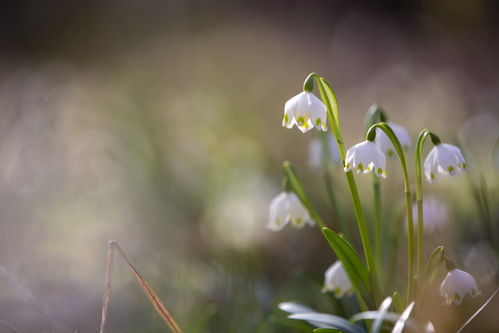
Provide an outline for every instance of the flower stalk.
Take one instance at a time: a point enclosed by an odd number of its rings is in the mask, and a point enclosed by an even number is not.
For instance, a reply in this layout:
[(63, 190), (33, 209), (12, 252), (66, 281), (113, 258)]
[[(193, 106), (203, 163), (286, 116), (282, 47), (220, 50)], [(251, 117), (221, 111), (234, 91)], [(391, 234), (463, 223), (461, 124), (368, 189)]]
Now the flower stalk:
[(319, 214), (315, 209), (310, 201), (307, 196), (301, 182), (292, 167), (290, 162), (286, 161), (283, 165), (284, 172), (285, 176), (286, 188), (293, 191), (308, 211), (313, 221), (315, 221), (320, 230), (326, 226), (324, 221)]
[(416, 275), (418, 276), (422, 273), (423, 261), (423, 230), (424, 226), (423, 205), (423, 194), (422, 181), (423, 177), (422, 164), (422, 151), (424, 143), (427, 137), (431, 135), (436, 138), (439, 138), (427, 129), (423, 129), (419, 134), (416, 146), (415, 152), (415, 156), (416, 184), (416, 193), (417, 215), (417, 264)]
[(414, 267), (415, 263), (414, 230), (410, 183), (406, 158), (404, 150), (397, 137), (393, 131), (387, 123), (382, 122), (371, 126), (366, 135), (366, 140), (370, 141), (374, 141), (376, 134), (376, 128), (380, 129), (385, 133), (392, 143), (399, 158), (403, 172), (404, 184), (404, 189), (406, 201), (407, 217), (408, 243), (408, 267), (407, 290), (407, 304), (409, 304), (412, 299), (414, 284)]
[[(353, 172), (351, 170), (345, 172), (353, 203), (357, 222), (365, 257), (370, 280), (373, 288), (373, 295), (376, 303), (381, 303), (381, 296), (378, 275), (370, 238), (367, 226)], [(336, 140), (341, 157), (344, 162), (346, 155), (346, 148), (343, 139), (339, 123), (338, 114), (338, 103), (335, 94), (327, 82), (316, 73), (311, 73), (306, 79), (304, 85), (307, 89), (313, 88), (313, 81), (316, 80), (320, 92), (321, 98), (327, 109), (327, 117)]]
[[(382, 262), (382, 253), (383, 255), (382, 246), (383, 242), (382, 237), (382, 226), (381, 222), (382, 218), (381, 186), (379, 177), (374, 174), (372, 175), (373, 189), (374, 220), (374, 240), (375, 256), (377, 267), (381, 270)], [(379, 106), (374, 103), (369, 109), (366, 116), (365, 123), (365, 131), (367, 132), (369, 128), (373, 125), (378, 122), (378, 118), (382, 122), (386, 122), (387, 120), (386, 116), (383, 109)]]
[(331, 173), (331, 161), (332, 159), (330, 145), (331, 143), (327, 135), (322, 134), (324, 133), (319, 133), (321, 148), (321, 167), (323, 171), (323, 174), (326, 190), (331, 206), (334, 220), (338, 222), (340, 226), (342, 234), (348, 235), (348, 226), (345, 220), (341, 216), (339, 211), (339, 207), (336, 196), (334, 190), (334, 181), (333, 177)]

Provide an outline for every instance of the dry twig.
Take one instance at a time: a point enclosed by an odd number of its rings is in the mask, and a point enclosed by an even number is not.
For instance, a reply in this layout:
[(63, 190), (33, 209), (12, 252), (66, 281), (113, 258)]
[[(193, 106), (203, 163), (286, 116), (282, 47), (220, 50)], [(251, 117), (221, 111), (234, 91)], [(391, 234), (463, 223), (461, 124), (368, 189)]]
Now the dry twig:
[(107, 256), (107, 262), (105, 288), (103, 298), (103, 305), (100, 329), (100, 333), (104, 333), (104, 330), (106, 322), (110, 296), (112, 277), (113, 256), (115, 248), (127, 264), (152, 304), (158, 313), (173, 333), (182, 333), (182, 331), (170, 313), (163, 304), (160, 299), (147, 282), (131, 264), (124, 252), (118, 244), (117, 242), (113, 240), (109, 242)]

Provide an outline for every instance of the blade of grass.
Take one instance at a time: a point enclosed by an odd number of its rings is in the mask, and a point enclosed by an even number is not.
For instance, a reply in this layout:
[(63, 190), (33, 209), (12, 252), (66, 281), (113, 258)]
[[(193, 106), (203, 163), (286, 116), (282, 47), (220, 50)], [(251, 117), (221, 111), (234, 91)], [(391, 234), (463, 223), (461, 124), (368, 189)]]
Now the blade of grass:
[(402, 333), (404, 329), (406, 322), (409, 318), (415, 303), (416, 302), (411, 302), (404, 311), (396, 323), (391, 333)]
[(182, 333), (181, 329), (155, 292), (152, 289), (148, 283), (133, 266), (122, 249), (116, 241), (110, 241), (108, 246), (107, 261), (107, 269), (105, 288), (104, 292), (101, 325), (100, 333), (104, 333), (105, 326), (109, 304), (110, 293), (112, 277), (112, 267), (114, 250), (116, 250), (121, 256), (134, 275), (137, 281), (152, 304), (157, 312), (164, 321), (167, 326), (175, 333)]
[(371, 329), (371, 333), (380, 333), (383, 322), (383, 319), (388, 310), (392, 303), (392, 299), (391, 297), (387, 297), (382, 303), (379, 308), (379, 315), (375, 320)]
[(476, 316), (478, 316), (481, 311), (489, 304), (499, 291), (499, 288), (497, 288), (493, 294), (487, 300), (469, 319), (462, 325), (456, 333), (461, 333), (472, 321)]

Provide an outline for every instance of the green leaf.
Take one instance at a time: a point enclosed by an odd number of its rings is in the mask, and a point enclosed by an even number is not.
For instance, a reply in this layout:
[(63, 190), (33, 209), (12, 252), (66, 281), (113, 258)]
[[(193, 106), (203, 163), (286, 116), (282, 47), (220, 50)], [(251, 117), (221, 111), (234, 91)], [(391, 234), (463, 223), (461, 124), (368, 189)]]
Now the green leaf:
[(392, 299), (391, 297), (387, 297), (381, 304), (378, 311), (378, 316), (375, 320), (372, 327), (370, 332), (372, 333), (376, 333), (380, 332), (385, 315), (387, 312), (389, 308), (392, 303)]
[[(376, 332), (381, 332), (381, 326), (383, 322), (388, 322), (395, 323), (399, 320), (401, 316), (399, 313), (391, 312), (386, 312), (382, 313), (379, 311), (364, 311), (366, 312), (361, 312), (353, 316), (350, 320), (352, 322), (356, 322), (362, 320), (375, 320), (375, 324), (379, 319), (380, 325)], [(408, 319), (406, 322), (406, 326), (410, 327), (414, 332), (420, 332), (425, 331), (420, 324), (414, 320)], [(372, 333), (374, 328), (374, 323), (370, 332)]]
[(309, 313), (316, 312), (316, 311), (310, 308), (300, 304), (292, 302), (283, 302), (278, 305), (278, 308), (284, 311), (292, 314), (297, 313)]
[(335, 333), (342, 333), (344, 332), (337, 329), (325, 328), (318, 328), (313, 330), (314, 333), (328, 333), (326, 332)]
[(366, 333), (364, 329), (357, 325), (353, 324), (347, 320), (338, 316), (328, 314), (320, 313), (300, 313), (298, 314), (294, 314), (289, 316), (290, 320), (291, 319), (305, 320), (309, 322), (313, 322), (321, 324), (320, 328), (331, 328), (338, 329), (347, 333)]
[(322, 231), (328, 242), (340, 261), (341, 261), (346, 272), (349, 277), (354, 289), (365, 303), (372, 309), (374, 303), (371, 294), (371, 287), (367, 269), (360, 257), (351, 244), (340, 235), (328, 228), (323, 228)]
[[(313, 313), (318, 313), (318, 312), (310, 308), (300, 304), (292, 302), (283, 302), (278, 305), (279, 309), (280, 309), (291, 314)], [(322, 327), (322, 324), (318, 322), (312, 321), (306, 321), (310, 324), (316, 327)]]
[(400, 317), (397, 321), (392, 331), (392, 333), (402, 333), (405, 326), (407, 320), (408, 320), (414, 306), (415, 302), (411, 302), (407, 308), (404, 311)]
[(339, 128), (338, 108), (338, 104), (336, 96), (332, 88), (331, 87), (324, 78), (320, 78), (320, 82), (324, 88), (327, 97), (331, 104), (331, 108), (336, 121)]
[(402, 301), (401, 303), (400, 293), (396, 291), (392, 294), (393, 305), (397, 313), (398, 312), (402, 312), (403, 308)]
[(440, 266), (443, 261), (444, 255), (445, 254), (443, 246), (438, 246), (432, 253), (430, 256), (425, 272), (423, 283), (423, 287), (425, 287), (432, 282)]

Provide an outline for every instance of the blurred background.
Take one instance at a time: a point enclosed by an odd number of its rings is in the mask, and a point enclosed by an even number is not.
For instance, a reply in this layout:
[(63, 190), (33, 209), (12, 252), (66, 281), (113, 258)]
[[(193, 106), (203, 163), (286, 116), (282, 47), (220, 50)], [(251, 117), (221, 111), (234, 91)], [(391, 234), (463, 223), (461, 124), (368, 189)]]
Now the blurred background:
[[(492, 154), (499, 132), (499, 39), (497, 17), (498, 3), (491, 0), (441, 1), (283, 1), (124, 0), (94, 1), (12, 1), (0, 5), (0, 26), (0, 319), (23, 332), (97, 332), (100, 321), (108, 239), (116, 239), (139, 271), (147, 279), (186, 332), (300, 332), (300, 327), (292, 327), (276, 306), (281, 301), (294, 300), (325, 312), (335, 312), (333, 296), (321, 294), (324, 272), (336, 258), (316, 228), (298, 230), (289, 227), (275, 234), (267, 229), (269, 201), (281, 191), (282, 161), (292, 161), (317, 207), (333, 228), (338, 224), (328, 204), (321, 173), (308, 165), (308, 146), (316, 134), (281, 128), (284, 101), (301, 91), (304, 78), (314, 70), (331, 82), (339, 99), (341, 121), (348, 146), (363, 139), (363, 118), (371, 103), (380, 103), (392, 120), (408, 128), (414, 139), (422, 128), (429, 127), (447, 142), (462, 145), (470, 162), (469, 175), (424, 186), (426, 191), (449, 203), (448, 225), (427, 246), (445, 245), (462, 267), (486, 279), (480, 286), (487, 297), (493, 289), (497, 267), (497, 245), (483, 223), (473, 192), (482, 177), (488, 186), (493, 223), (497, 222), (497, 155)], [(107, 332), (158, 332), (166, 329), (122, 260), (116, 258)], [(402, 182), (396, 161), (388, 164), (394, 176), (382, 181), (388, 220), (395, 234), (403, 221)], [(355, 240), (355, 223), (341, 168), (332, 169), (342, 216), (351, 226)], [(451, 320), (440, 327), (458, 327), (483, 298), (466, 307), (446, 309)], [(498, 300), (482, 316), (488, 316), (473, 332), (497, 332)], [(368, 213), (371, 206), (370, 177), (357, 177)], [(406, 247), (401, 243), (401, 261)]]

